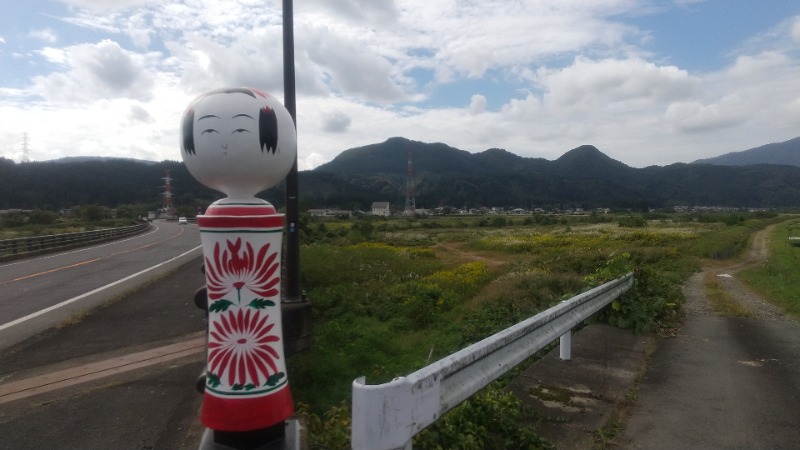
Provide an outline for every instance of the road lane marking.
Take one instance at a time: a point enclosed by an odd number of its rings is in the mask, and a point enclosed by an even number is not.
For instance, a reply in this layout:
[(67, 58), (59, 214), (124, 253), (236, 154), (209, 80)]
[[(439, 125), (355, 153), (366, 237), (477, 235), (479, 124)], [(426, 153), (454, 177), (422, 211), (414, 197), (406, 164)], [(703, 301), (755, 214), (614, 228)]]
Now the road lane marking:
[(7, 323), (0, 325), (0, 332), (4, 330), (20, 324), (81, 300), (82, 299), (135, 278), (185, 256), (202, 248), (201, 244), (169, 260), (165, 261), (123, 278), (80, 295), (43, 309)]
[(0, 283), (0, 286), (14, 282), (23, 280), (34, 277), (56, 272), (67, 269), (84, 265), (100, 260), (105, 258), (95, 258), (97, 259), (83, 261), (78, 263), (49, 270), (16, 278), (4, 283)]
[(0, 384), (0, 404), (5, 403), (91, 381), (188, 356), (204, 352), (206, 348), (206, 338), (204, 336), (177, 343), (123, 356), (50, 373), (5, 384)]

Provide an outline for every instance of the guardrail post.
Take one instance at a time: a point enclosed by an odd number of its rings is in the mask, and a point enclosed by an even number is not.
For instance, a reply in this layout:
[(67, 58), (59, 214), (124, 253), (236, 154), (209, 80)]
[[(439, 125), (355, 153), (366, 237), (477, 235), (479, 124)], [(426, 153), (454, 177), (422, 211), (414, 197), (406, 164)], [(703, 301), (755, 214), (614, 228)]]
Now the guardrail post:
[(571, 340), (572, 330), (567, 331), (567, 332), (560, 336), (560, 342), (559, 347), (560, 359), (567, 361), (571, 360)]

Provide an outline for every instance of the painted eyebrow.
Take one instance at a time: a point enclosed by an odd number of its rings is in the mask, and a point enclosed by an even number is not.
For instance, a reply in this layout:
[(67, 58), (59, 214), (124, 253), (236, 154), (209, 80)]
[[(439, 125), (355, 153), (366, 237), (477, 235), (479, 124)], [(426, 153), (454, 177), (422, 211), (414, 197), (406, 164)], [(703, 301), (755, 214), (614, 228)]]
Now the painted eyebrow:
[(232, 117), (233, 118), (241, 117), (245, 117), (249, 118), (253, 120), (256, 120), (253, 117), (247, 114), (241, 113), (243, 114), (237, 114)]
[(219, 118), (217, 119), (221, 118), (215, 115), (205, 115), (196, 120), (202, 120), (208, 118)]

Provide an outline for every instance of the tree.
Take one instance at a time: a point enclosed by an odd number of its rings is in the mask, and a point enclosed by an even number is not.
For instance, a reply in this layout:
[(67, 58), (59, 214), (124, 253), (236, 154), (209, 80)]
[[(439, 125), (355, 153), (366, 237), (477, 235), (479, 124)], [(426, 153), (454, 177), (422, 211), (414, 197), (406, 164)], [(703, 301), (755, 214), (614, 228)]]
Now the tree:
[(50, 211), (41, 210), (37, 210), (31, 211), (28, 216), (29, 218), (29, 223), (33, 224), (42, 225), (50, 225), (56, 222), (59, 216), (55, 213)]
[(91, 205), (81, 208), (81, 214), (82, 218), (90, 222), (99, 222), (105, 218), (106, 208), (102, 206), (96, 205)]

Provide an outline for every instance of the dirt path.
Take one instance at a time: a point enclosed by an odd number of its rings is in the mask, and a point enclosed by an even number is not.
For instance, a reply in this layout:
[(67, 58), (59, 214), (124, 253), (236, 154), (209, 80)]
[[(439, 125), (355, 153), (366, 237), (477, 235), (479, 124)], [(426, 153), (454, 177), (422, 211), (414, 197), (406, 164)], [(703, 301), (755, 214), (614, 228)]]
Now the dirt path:
[(513, 258), (508, 255), (489, 252), (477, 252), (465, 250), (466, 245), (462, 243), (443, 243), (436, 244), (434, 249), (437, 254), (437, 258), (444, 262), (447, 265), (453, 265), (476, 261), (484, 262), (490, 269), (495, 270), (510, 262)]
[(756, 233), (752, 239), (747, 253), (743, 260), (718, 266), (707, 266), (690, 278), (682, 288), (686, 301), (684, 306), (688, 314), (718, 314), (713, 309), (707, 298), (706, 291), (707, 287), (720, 288), (728, 298), (737, 304), (749, 317), (775, 319), (785, 317), (783, 311), (760, 296), (742, 284), (735, 276), (739, 271), (765, 262), (769, 254), (769, 238), (776, 225), (772, 225)]
[[(800, 324), (784, 315), (782, 311), (748, 289), (736, 279), (736, 272), (767, 259), (770, 227), (756, 234), (744, 261), (717, 267), (708, 267), (691, 277), (683, 287), (687, 316), (683, 327), (675, 338), (660, 341), (639, 389), (639, 397), (628, 418), (621, 446), (628, 449), (681, 449), (796, 448), (800, 440), (800, 429), (796, 425), (800, 420), (800, 350)], [(710, 283), (750, 313), (748, 318), (722, 316), (712, 308), (706, 296)]]

